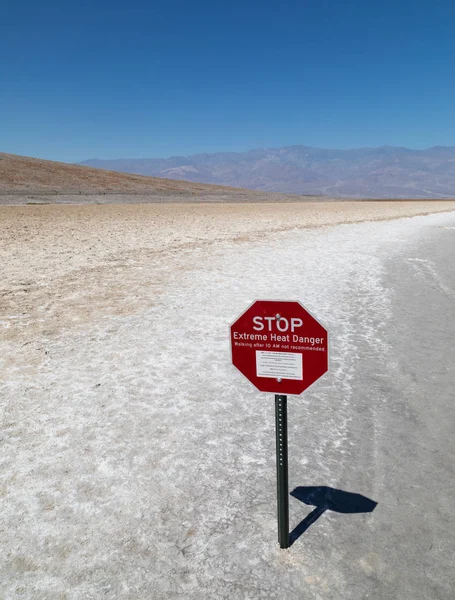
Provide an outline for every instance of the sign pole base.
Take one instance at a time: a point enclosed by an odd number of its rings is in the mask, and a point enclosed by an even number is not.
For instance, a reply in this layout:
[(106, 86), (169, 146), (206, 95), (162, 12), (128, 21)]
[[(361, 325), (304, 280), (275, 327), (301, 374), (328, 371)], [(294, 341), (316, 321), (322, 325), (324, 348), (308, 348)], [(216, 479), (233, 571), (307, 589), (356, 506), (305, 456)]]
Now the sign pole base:
[(290, 547), (289, 530), (289, 504), (288, 481), (288, 452), (287, 419), (287, 395), (275, 395), (276, 442), (277, 482), (277, 502), (278, 524), (278, 540), (281, 549)]

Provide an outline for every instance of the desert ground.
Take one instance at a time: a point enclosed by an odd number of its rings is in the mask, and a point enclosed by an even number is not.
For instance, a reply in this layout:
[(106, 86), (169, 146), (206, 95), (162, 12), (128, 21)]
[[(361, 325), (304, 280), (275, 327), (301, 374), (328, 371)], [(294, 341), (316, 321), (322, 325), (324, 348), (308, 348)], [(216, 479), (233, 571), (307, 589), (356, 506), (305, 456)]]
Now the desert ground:
[[(0, 399), (2, 442), (0, 477), (0, 598), (46, 600), (129, 599), (310, 599), (448, 600), (453, 598), (455, 462), (453, 391), (454, 384), (455, 201), (90, 204), (30, 204), (30, 196), (14, 192), (14, 206), (0, 206)], [(255, 298), (299, 299), (331, 332), (330, 372), (301, 397), (289, 397), (290, 487), (326, 486), (363, 495), (378, 503), (371, 513), (343, 514), (327, 510), (286, 550), (279, 550), (276, 537), (276, 516), (273, 397), (258, 392), (229, 364), (229, 325)], [(291, 497), (291, 527), (295, 527), (314, 509)]]

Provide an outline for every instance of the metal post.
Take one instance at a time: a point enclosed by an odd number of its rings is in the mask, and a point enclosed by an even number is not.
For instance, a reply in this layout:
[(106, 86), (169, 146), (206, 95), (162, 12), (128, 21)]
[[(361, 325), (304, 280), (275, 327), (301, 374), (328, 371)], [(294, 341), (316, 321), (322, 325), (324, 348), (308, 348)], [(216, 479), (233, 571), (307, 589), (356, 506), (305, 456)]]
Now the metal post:
[(289, 505), (288, 482), (288, 451), (287, 428), (287, 395), (275, 395), (276, 438), (277, 481), (277, 501), (278, 523), (278, 540), (281, 548), (288, 548), (290, 544), (289, 539)]

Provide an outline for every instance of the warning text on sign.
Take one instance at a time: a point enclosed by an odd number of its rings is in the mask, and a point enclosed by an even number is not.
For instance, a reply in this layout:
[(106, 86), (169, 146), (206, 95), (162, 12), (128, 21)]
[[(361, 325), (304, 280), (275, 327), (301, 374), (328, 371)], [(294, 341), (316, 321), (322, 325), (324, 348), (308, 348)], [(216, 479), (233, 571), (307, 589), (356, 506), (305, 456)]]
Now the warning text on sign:
[(256, 351), (256, 363), (257, 377), (274, 378), (298, 380), (303, 380), (302, 353), (280, 352)]

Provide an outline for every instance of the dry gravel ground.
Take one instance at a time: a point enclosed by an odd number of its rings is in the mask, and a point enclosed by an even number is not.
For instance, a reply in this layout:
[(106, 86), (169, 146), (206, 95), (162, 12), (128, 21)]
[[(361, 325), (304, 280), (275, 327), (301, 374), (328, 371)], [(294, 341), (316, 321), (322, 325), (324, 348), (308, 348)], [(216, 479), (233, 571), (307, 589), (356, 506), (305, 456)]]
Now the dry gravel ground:
[[(413, 314), (419, 314), (419, 334), (423, 334), (428, 306), (445, 321), (432, 326), (430, 343), (441, 354), (433, 374), (440, 381), (451, 373), (447, 335), (454, 290), (440, 265), (449, 267), (454, 230), (453, 213), (395, 220), (401, 217), (455, 210), (455, 202), (380, 202), (285, 204), (167, 204), (0, 207), (1, 287), (0, 291), (2, 451), (0, 464), (1, 598), (86, 600), (99, 597), (132, 599), (273, 598), (449, 600), (454, 587), (448, 557), (453, 557), (451, 499), (450, 421), (447, 378), (428, 414), (422, 411), (432, 397), (432, 383), (420, 378), (427, 360), (423, 340), (410, 358), (390, 333), (396, 331), (395, 312), (404, 309), (408, 287), (413, 311), (401, 318), (413, 327)], [(330, 328), (332, 344), (331, 372), (290, 408), (291, 485), (326, 485), (364, 494), (379, 503), (369, 515), (324, 515), (286, 552), (276, 545), (272, 400), (256, 392), (229, 367), (228, 325), (255, 297), (297, 297)], [(310, 511), (292, 501), (293, 526)], [(413, 243), (428, 230), (428, 244), (423, 255)], [(428, 514), (424, 540), (417, 519)], [(395, 440), (410, 439), (405, 448), (392, 445), (389, 431)], [(440, 256), (429, 256), (442, 239)], [(428, 502), (418, 503), (427, 484)], [(403, 382), (403, 388), (393, 388), (392, 380)]]
[[(266, 235), (293, 230), (375, 220), (385, 220), (450, 210), (455, 207), (455, 201), (372, 201), (366, 202), (344, 201), (340, 202), (196, 204), (73, 205), (17, 206), (0, 206), (0, 255), (2, 259), (1, 287), (3, 310), (27, 314), (27, 327), (37, 319), (46, 305), (46, 326), (58, 324), (54, 312), (60, 310), (62, 318), (67, 318), (69, 305), (75, 289), (82, 320), (87, 318), (86, 312), (94, 310), (134, 310), (135, 301), (126, 302), (121, 292), (130, 288), (128, 279), (134, 272), (130, 267), (154, 257), (176, 257), (181, 250), (189, 251), (193, 248), (207, 248), (222, 241), (244, 242), (262, 239)], [(71, 320), (78, 321), (78, 312), (75, 305)], [(146, 277), (156, 281), (154, 274), (148, 272)]]
[[(102, 316), (132, 314), (147, 305), (165, 285), (172, 269), (185, 270), (185, 261), (180, 259), (180, 252), (190, 255), (193, 249), (207, 249), (223, 241), (233, 241), (242, 252), (242, 242), (253, 241), (280, 232), (347, 223), (388, 219), (448, 210), (455, 206), (455, 201), (377, 202), (346, 202), (262, 204), (171, 204), (44, 206), (0, 206), (0, 255), (2, 259), (0, 290), (0, 303), (5, 339), (14, 339), (23, 332), (28, 342), (32, 333), (39, 335), (44, 331), (54, 334), (64, 328), (86, 325)], [(32, 348), (21, 351), (21, 362), (25, 365), (38, 360)], [(156, 271), (144, 268), (152, 260), (159, 261), (161, 267)]]

